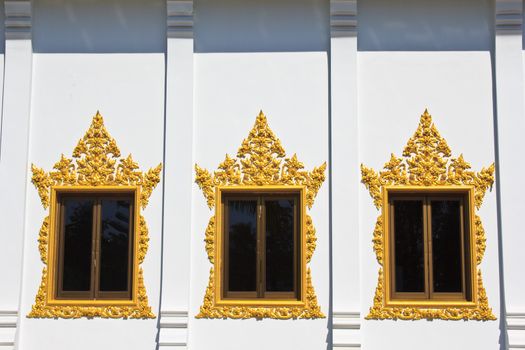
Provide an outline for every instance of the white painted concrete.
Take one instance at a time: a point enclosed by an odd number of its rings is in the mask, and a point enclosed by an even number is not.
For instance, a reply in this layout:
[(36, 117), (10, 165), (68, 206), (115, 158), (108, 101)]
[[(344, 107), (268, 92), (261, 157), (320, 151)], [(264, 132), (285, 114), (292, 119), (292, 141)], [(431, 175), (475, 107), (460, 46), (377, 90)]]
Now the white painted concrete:
[[(90, 126), (92, 116), (99, 110), (104, 117), (106, 127), (117, 143), (124, 157), (131, 153), (143, 171), (163, 162), (163, 141), (164, 117), (164, 58), (162, 54), (118, 54), (114, 55), (48, 54), (34, 54), (31, 119), (30, 161), (49, 171), (62, 153), (70, 157), (74, 147)], [(19, 350), (38, 349), (44, 343), (51, 349), (107, 349), (111, 348), (142, 349), (154, 348), (158, 320), (129, 320), (81, 319), (77, 320), (33, 319), (21, 317)], [(39, 257), (37, 237), (40, 226), (47, 213), (42, 207), (36, 190), (28, 183), (28, 201), (26, 218), (24, 268), (21, 314), (25, 315), (29, 312), (39, 285), (43, 266)], [(159, 309), (162, 205), (162, 183), (152, 193), (147, 209), (142, 212), (148, 225), (150, 238), (148, 253), (143, 264), (145, 285), (153, 311), (157, 314)]]
[[(404, 146), (417, 128), (420, 116), (427, 107), (439, 131), (447, 141), (455, 157), (463, 154), (474, 170), (478, 171), (494, 162), (494, 142), (491, 65), (489, 52), (360, 52), (358, 56), (359, 120), (359, 150), (361, 162), (379, 171), (389, 159), (392, 152), (401, 157)], [(367, 349), (460, 349), (497, 349), (499, 345), (499, 322), (454, 322), (437, 320), (412, 322), (398, 321), (364, 321), (362, 325), (362, 340)], [(379, 266), (372, 248), (372, 234), (378, 213), (367, 191), (361, 184), (360, 199), (360, 235), (362, 296), (361, 311), (365, 317), (371, 304), (376, 286)], [(494, 190), (487, 193), (479, 214), (486, 232), (487, 248), (481, 267), (484, 283), (494, 315), (499, 316), (500, 305), (497, 240), (496, 194)]]
[(116, 53), (165, 52), (166, 14), (166, 2), (162, 0), (88, 0), (34, 0), (33, 47), (35, 52), (44, 53)]
[(195, 0), (195, 52), (268, 52), (283, 51), (287, 52), (302, 51), (326, 51), (329, 46), (329, 13), (328, 0), (267, 0), (263, 2), (256, 0)]
[[(270, 127), (281, 140), (289, 157), (295, 153), (309, 170), (328, 160), (328, 100), (327, 57), (326, 53), (313, 52), (309, 53), (251, 53), (197, 54), (195, 58), (194, 153), (197, 165), (214, 171), (227, 153), (233, 156), (253, 126), (256, 116), (261, 109), (266, 113)], [(327, 319), (293, 321), (267, 320), (199, 320), (190, 317), (189, 348), (194, 349), (224, 348), (231, 349), (254, 349), (283, 348), (319, 349), (326, 347)], [(192, 261), (190, 295), (190, 315), (196, 315), (202, 302), (209, 275), (210, 264), (207, 259), (203, 241), (205, 228), (212, 213), (208, 208), (200, 190), (194, 184), (193, 199), (192, 247)], [(314, 205), (310, 212), (317, 232), (317, 246), (311, 264), (313, 282), (322, 310), (327, 314), (329, 293), (328, 278), (328, 182), (326, 181), (320, 190)], [(260, 336), (263, 334), (282, 334), (282, 336)]]

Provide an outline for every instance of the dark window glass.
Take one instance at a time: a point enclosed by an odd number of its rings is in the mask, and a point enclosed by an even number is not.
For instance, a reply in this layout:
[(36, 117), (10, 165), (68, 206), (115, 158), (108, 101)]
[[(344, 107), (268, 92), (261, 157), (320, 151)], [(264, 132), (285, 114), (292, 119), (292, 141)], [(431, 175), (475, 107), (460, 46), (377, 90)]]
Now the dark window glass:
[(452, 200), (431, 200), (432, 236), (432, 245), (433, 287), (435, 292), (462, 292), (462, 258), (461, 237), (460, 202)]
[(130, 250), (130, 209), (131, 201), (128, 199), (109, 200), (101, 200), (101, 226), (100, 249), (100, 291), (128, 291), (129, 254)]
[(229, 279), (228, 287), (229, 291), (256, 291), (257, 241), (257, 201), (253, 200), (228, 200), (228, 251), (229, 267), (228, 271)]
[(269, 200), (265, 201), (266, 215), (266, 291), (294, 291), (294, 200), (282, 199), (280, 200)]
[(93, 226), (93, 200), (77, 198), (66, 198), (63, 207), (64, 212), (63, 259), (62, 284), (62, 290), (67, 291), (89, 291), (91, 287), (92, 242)]
[(396, 200), (394, 203), (394, 230), (395, 268), (395, 286), (396, 292), (425, 292), (424, 248), (423, 223), (423, 202), (420, 200)]

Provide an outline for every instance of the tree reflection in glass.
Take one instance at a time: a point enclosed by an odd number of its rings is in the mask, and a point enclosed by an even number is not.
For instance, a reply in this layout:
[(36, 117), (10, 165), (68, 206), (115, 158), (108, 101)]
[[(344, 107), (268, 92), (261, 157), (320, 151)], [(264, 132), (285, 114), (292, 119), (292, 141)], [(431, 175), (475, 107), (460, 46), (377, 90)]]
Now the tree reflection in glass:
[(257, 201), (253, 200), (228, 200), (228, 253), (229, 267), (228, 272), (229, 276), (228, 291), (256, 291), (257, 241)]
[(100, 261), (100, 291), (128, 291), (129, 240), (130, 226), (130, 199), (114, 199), (101, 200), (101, 214)]
[(394, 222), (395, 278), (395, 292), (425, 292), (424, 247), (423, 214), (423, 202), (420, 200), (396, 200), (394, 203)]
[(266, 291), (294, 291), (294, 201), (289, 199), (281, 199), (279, 200), (265, 200), (266, 216), (266, 244), (265, 248), (266, 252)]
[(461, 237), (460, 202), (452, 200), (431, 200), (432, 220), (432, 245), (433, 287), (435, 292), (462, 292), (462, 264), (461, 257), (462, 253), (461, 242)]
[(62, 281), (62, 290), (67, 291), (89, 291), (91, 287), (92, 240), (93, 200), (89, 199), (75, 198), (68, 198), (64, 200), (64, 217), (65, 221), (64, 228), (63, 266)]

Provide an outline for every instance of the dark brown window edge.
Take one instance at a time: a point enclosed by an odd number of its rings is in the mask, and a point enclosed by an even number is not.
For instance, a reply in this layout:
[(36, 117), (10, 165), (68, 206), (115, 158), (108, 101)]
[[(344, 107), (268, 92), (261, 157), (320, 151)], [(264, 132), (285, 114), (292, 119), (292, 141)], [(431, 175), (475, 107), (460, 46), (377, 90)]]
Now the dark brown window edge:
[[(221, 299), (225, 301), (242, 300), (247, 301), (280, 300), (301, 301), (301, 281), (302, 277), (301, 264), (301, 255), (302, 233), (301, 220), (302, 210), (301, 195), (300, 191), (277, 191), (273, 192), (263, 191), (250, 191), (222, 191), (221, 195), (222, 215), (222, 243), (222, 269), (221, 273), (223, 281), (221, 291)], [(266, 273), (265, 254), (265, 236), (266, 218), (264, 201), (268, 199), (294, 199), (294, 274), (294, 291), (288, 292), (276, 292), (266, 291), (265, 280)], [(229, 269), (228, 248), (229, 237), (228, 222), (229, 213), (227, 204), (229, 200), (250, 200), (257, 201), (257, 212), (262, 209), (261, 213), (257, 219), (257, 233), (258, 241), (262, 243), (257, 244), (256, 283), (256, 291), (246, 292), (228, 291), (228, 273)]]
[[(437, 302), (473, 302), (472, 287), (472, 275), (471, 268), (473, 263), (471, 257), (471, 246), (472, 235), (470, 225), (470, 209), (469, 190), (463, 191), (444, 192), (428, 191), (397, 191), (388, 193), (388, 197), (389, 215), (388, 220), (389, 248), (390, 301), (397, 302)], [(431, 229), (431, 209), (430, 200), (437, 200), (452, 199), (460, 201), (460, 208), (462, 263), (462, 293), (434, 292), (432, 280), (431, 243), (432, 234)], [(425, 292), (396, 292), (395, 279), (395, 250), (394, 239), (395, 235), (394, 228), (394, 217), (393, 200), (423, 200), (423, 206), (424, 252), (425, 274)]]
[[(132, 301), (134, 266), (133, 262), (134, 256), (135, 224), (135, 191), (129, 191), (110, 192), (100, 191), (84, 191), (80, 192), (68, 191), (57, 191), (56, 200), (57, 203), (55, 216), (57, 233), (55, 236), (56, 242), (55, 246), (57, 254), (54, 282), (55, 286), (55, 293), (54, 298), (57, 300), (107, 300), (109, 301), (118, 300)], [(95, 261), (100, 261), (101, 209), (101, 201), (105, 199), (115, 200), (119, 198), (128, 199), (130, 203), (129, 239), (128, 244), (128, 274), (127, 279), (128, 283), (126, 291), (102, 291), (98, 290), (98, 282), (100, 279), (100, 269), (96, 269)], [(93, 199), (94, 203), (93, 208), (91, 260), (91, 282), (89, 291), (63, 291), (63, 273), (65, 221), (64, 219), (63, 198), (74, 198)]]

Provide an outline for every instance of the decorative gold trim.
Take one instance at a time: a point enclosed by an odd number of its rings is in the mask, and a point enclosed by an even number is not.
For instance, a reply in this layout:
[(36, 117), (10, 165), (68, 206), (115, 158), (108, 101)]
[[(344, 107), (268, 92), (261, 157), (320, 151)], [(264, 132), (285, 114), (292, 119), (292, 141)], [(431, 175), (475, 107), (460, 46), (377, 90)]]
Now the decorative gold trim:
[[(145, 208), (153, 190), (159, 182), (162, 163), (144, 173), (139, 170), (139, 166), (130, 155), (126, 158), (120, 158), (120, 151), (115, 141), (105, 128), (102, 116), (97, 112), (92, 121), (90, 128), (78, 143), (73, 152), (73, 159), (66, 158), (62, 153), (60, 160), (53, 166), (54, 170), (48, 173), (32, 164), (32, 182), (37, 189), (44, 209), (48, 209), (51, 203), (50, 213), (44, 220), (39, 233), (38, 244), (41, 259), (45, 266), (42, 272), (42, 279), (31, 311), (27, 317), (34, 318), (78, 318), (82, 317), (123, 318), (155, 318), (149, 305), (143, 278), (143, 271), (140, 266), (147, 252), (149, 239), (146, 221), (140, 213), (140, 207)], [(57, 191), (94, 191), (92, 190), (113, 191), (134, 191), (136, 195), (135, 249), (133, 266), (134, 276), (134, 286), (131, 300), (95, 300), (55, 300), (54, 295), (54, 253), (55, 231), (54, 227), (55, 199)]]
[[(237, 153), (237, 158), (231, 158), (228, 154), (213, 174), (195, 164), (196, 182), (202, 191), (210, 209), (216, 209), (217, 202), (216, 197), (220, 190), (231, 189), (256, 188), (261, 190), (279, 188), (287, 189), (298, 188), (304, 195), (304, 205), (310, 209), (314, 203), (317, 193), (325, 179), (326, 162), (309, 172), (304, 170), (304, 166), (295, 155), (285, 159), (286, 153), (279, 140), (268, 126), (266, 117), (261, 110), (257, 117), (254, 126), (246, 139), (244, 139)], [(318, 304), (316, 295), (312, 284), (310, 268), (305, 267), (310, 261), (316, 246), (315, 228), (309, 215), (304, 214), (304, 246), (303, 250), (305, 273), (302, 277), (305, 292), (301, 301), (274, 301), (270, 304), (257, 301), (253, 303), (241, 301), (242, 305), (233, 302), (226, 306), (224, 301), (217, 303), (220, 298), (220, 292), (216, 283), (215, 269), (217, 262), (217, 250), (216, 239), (218, 228), (216, 215), (211, 217), (205, 232), (205, 248), (211, 265), (209, 283), (206, 289), (204, 300), (197, 318), (272, 318), (276, 319), (325, 318)]]
[[(494, 180), (494, 163), (477, 173), (470, 170), (471, 166), (461, 155), (457, 158), (451, 158), (451, 151), (446, 141), (439, 133), (432, 121), (431, 116), (426, 109), (421, 116), (419, 126), (404, 148), (403, 158), (398, 158), (393, 154), (384, 166), (384, 170), (377, 173), (374, 169), (361, 165), (362, 182), (369, 191), (377, 210), (383, 210), (383, 214), (378, 217), (373, 234), (373, 246), (377, 261), (380, 265), (378, 282), (372, 306), (366, 319), (392, 319), (415, 320), (419, 319), (470, 320), (495, 320), (496, 318), (489, 306), (479, 267), (483, 257), (486, 245), (485, 233), (479, 216), (473, 213), (481, 207), (487, 189), (492, 187)], [(471, 222), (473, 253), (473, 303), (454, 304), (443, 302), (427, 302), (420, 305), (392, 305), (388, 303), (388, 295), (383, 268), (385, 261), (384, 253), (387, 249), (385, 243), (386, 222), (384, 201), (386, 200), (388, 190), (393, 189), (443, 190), (448, 187), (457, 190), (468, 188), (472, 193), (471, 197), (475, 208), (472, 208)]]

